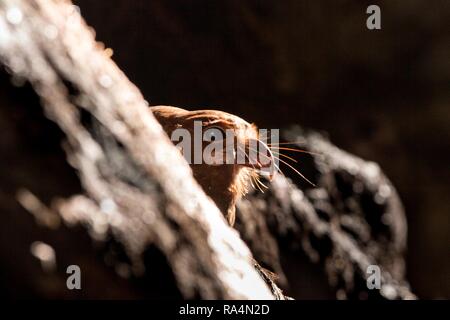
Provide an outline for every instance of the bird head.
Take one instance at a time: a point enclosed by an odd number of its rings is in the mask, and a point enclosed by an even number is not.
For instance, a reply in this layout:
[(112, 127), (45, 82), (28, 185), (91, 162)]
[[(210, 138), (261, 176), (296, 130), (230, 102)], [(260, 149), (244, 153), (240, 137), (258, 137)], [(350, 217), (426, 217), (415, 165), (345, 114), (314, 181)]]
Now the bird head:
[[(219, 110), (202, 110), (190, 111), (179, 108), (167, 106), (156, 106), (150, 108), (153, 113), (173, 142), (179, 142), (177, 145), (190, 164), (194, 176), (208, 196), (212, 198), (227, 218), (230, 224), (234, 225), (235, 215), (235, 205), (237, 200), (248, 192), (251, 186), (259, 184), (259, 176), (264, 175), (271, 179), (276, 172), (275, 158), (270, 149), (260, 138), (257, 127), (237, 116)], [(178, 141), (182, 136), (182, 142)]]

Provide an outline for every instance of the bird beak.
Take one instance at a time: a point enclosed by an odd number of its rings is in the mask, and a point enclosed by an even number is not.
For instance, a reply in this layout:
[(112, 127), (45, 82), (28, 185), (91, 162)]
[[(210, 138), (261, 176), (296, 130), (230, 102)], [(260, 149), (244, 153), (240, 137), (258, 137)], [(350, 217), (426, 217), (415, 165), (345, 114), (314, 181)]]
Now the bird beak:
[(259, 170), (259, 174), (267, 176), (271, 181), (277, 170), (276, 169), (275, 159), (269, 147), (263, 142), (259, 140), (250, 138), (246, 142), (245, 149), (247, 156), (243, 165), (247, 167)]

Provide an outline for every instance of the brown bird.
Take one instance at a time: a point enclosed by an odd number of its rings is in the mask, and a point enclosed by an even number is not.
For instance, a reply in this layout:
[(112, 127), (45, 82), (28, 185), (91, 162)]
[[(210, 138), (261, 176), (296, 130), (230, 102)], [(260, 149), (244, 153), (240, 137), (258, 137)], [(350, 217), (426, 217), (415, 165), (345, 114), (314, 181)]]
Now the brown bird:
[[(235, 217), (235, 207), (237, 200), (249, 191), (250, 186), (261, 184), (259, 177), (264, 169), (270, 179), (275, 172), (274, 158), (269, 148), (259, 137), (257, 127), (234, 115), (225, 112), (214, 110), (206, 110), (188, 111), (180, 108), (168, 106), (155, 106), (150, 109), (170, 138), (176, 129), (183, 129), (193, 137), (195, 133), (195, 123), (201, 124), (202, 131), (212, 132), (217, 137), (211, 137), (210, 142), (202, 141), (200, 153), (204, 151), (211, 142), (224, 138), (228, 139), (227, 132), (233, 132), (233, 143), (231, 147), (225, 142), (216, 159), (220, 159), (224, 161), (207, 164), (204, 160), (200, 163), (189, 162), (194, 176), (206, 193), (216, 204), (226, 217), (230, 225), (234, 225)], [(195, 147), (195, 137), (191, 138), (190, 145), (193, 157), (195, 157), (194, 152), (200, 152)], [(258, 146), (257, 158), (250, 157), (252, 146)], [(244, 153), (244, 161), (239, 161), (238, 152)], [(232, 155), (232, 161), (227, 161), (227, 157)]]

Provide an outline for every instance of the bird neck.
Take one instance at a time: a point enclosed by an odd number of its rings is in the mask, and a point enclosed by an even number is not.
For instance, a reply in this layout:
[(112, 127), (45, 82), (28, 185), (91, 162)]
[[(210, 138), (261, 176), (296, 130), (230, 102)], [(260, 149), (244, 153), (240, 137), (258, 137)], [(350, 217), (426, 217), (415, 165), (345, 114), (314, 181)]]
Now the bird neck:
[(204, 190), (207, 195), (215, 202), (218, 207), (230, 222), (230, 215), (234, 215), (234, 210), (237, 198), (241, 195), (235, 185), (238, 172), (238, 169), (233, 165), (210, 166), (204, 165), (191, 165), (195, 179), (197, 180)]

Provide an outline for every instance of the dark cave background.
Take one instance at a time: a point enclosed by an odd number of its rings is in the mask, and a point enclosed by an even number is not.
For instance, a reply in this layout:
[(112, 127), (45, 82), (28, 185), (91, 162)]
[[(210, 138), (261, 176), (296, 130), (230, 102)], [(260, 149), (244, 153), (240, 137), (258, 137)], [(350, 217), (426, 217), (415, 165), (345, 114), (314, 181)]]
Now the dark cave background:
[[(151, 105), (166, 104), (192, 109), (215, 108), (236, 114), (264, 128), (281, 128), (294, 123), (326, 133), (336, 145), (360, 157), (377, 162), (396, 187), (404, 204), (408, 223), (408, 252), (406, 257), (407, 277), (419, 298), (450, 298), (449, 218), (450, 204), (448, 200), (450, 175), (450, 4), (449, 0), (367, 1), (346, 0), (332, 1), (305, 1), (291, 0), (275, 1), (125, 0), (96, 1), (76, 0), (82, 15), (96, 31), (98, 40), (114, 50), (113, 60), (139, 88)], [(67, 172), (66, 164), (60, 164), (63, 154), (54, 155), (46, 145), (59, 144), (58, 134), (24, 126), (30, 141), (15, 141), (8, 120), (42, 118), (37, 105), (32, 113), (25, 115), (7, 105), (0, 117), (2, 132), (0, 143), (4, 151), (13, 145), (20, 145), (19, 153), (23, 153), (23, 163), (10, 163), (6, 154), (0, 156), (11, 165), (0, 171), (3, 180), (12, 173), (27, 186), (41, 191), (40, 196), (46, 201), (46, 194), (71, 194), (80, 189), (75, 176), (68, 180), (66, 190), (53, 190), (51, 181), (42, 186), (46, 170)], [(371, 4), (379, 4), (382, 15), (382, 30), (371, 31), (366, 28), (366, 7)], [(38, 177), (25, 175), (26, 159), (31, 154), (41, 154), (41, 160), (32, 166), (42, 169)], [(11, 207), (19, 210), (13, 201), (16, 185), (9, 190), (0, 190), (2, 211)], [(10, 99), (37, 104), (36, 98), (16, 91)], [(7, 243), (24, 236), (2, 233), (0, 239), (5, 251)], [(112, 285), (111, 295), (134, 297), (132, 292), (119, 293)], [(30, 255), (30, 261), (7, 261), (8, 265), (35, 263)], [(2, 86), (11, 80), (2, 74)], [(40, 136), (44, 138), (40, 143), (33, 142)], [(61, 243), (61, 250), (66, 250), (68, 245)]]
[[(113, 58), (127, 75), (141, 90), (151, 105), (164, 104), (184, 107), (189, 109), (216, 108), (236, 114), (263, 127), (276, 128), (292, 123), (326, 132), (335, 144), (363, 158), (378, 162), (397, 188), (405, 206), (409, 228), (407, 262), (407, 272), (413, 291), (420, 297), (429, 298), (450, 297), (449, 219), (450, 107), (450, 4), (447, 0), (427, 1), (299, 1), (295, 0), (263, 1), (134, 0), (96, 1), (78, 0), (82, 15), (97, 32), (97, 39), (114, 50)], [(371, 4), (379, 4), (382, 15), (382, 30), (371, 31), (366, 28), (366, 7)]]

